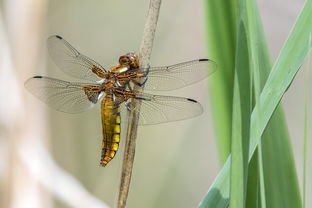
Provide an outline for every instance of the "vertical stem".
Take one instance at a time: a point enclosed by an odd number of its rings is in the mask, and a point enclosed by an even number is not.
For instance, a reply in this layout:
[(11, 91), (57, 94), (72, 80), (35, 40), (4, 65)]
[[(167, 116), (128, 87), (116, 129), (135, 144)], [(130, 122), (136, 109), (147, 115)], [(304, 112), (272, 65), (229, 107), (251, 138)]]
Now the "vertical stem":
[[(126, 205), (131, 179), (133, 165), (135, 153), (136, 142), (138, 122), (139, 120), (139, 115), (138, 111), (132, 111), (128, 113), (128, 123), (123, 161), (122, 165), (122, 169), (120, 185), (119, 190), (117, 203), (116, 208), (124, 208)], [(159, 13), (161, 2), (161, 0), (150, 0), (150, 3), (147, 18), (143, 32), (143, 36), (140, 48), (139, 54), (140, 70), (146, 70), (148, 67), (154, 39)], [(131, 100), (135, 108), (140, 108), (140, 101), (136, 100)], [(144, 90), (141, 87), (135, 86), (134, 90), (139, 91)]]

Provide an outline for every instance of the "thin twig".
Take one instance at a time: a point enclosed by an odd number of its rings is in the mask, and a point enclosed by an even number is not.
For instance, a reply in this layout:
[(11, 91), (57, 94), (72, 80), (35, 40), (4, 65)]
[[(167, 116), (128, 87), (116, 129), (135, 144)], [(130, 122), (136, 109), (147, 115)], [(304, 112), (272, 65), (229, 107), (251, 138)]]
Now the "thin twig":
[[(124, 208), (126, 205), (131, 179), (133, 163), (134, 161), (136, 142), (138, 122), (139, 120), (139, 115), (138, 111), (129, 111), (128, 124), (123, 161), (122, 168), (121, 178), (118, 196), (116, 208)], [(161, 2), (161, 0), (150, 0), (150, 3), (147, 18), (144, 29), (143, 33), (143, 37), (139, 53), (139, 59), (140, 69), (147, 69), (149, 65), (149, 62), (153, 44), (159, 13)], [(131, 100), (132, 103), (135, 109), (139, 109), (141, 104), (139, 100)], [(144, 89), (135, 85), (135, 91), (141, 91)]]

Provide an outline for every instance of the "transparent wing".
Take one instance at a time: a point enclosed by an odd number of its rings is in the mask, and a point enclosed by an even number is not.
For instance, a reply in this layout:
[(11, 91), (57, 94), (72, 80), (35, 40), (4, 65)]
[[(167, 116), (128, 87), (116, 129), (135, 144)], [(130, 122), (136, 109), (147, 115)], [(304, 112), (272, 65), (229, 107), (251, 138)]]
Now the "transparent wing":
[(215, 62), (211, 60), (207, 59), (197, 59), (199, 60), (194, 60), (177, 64), (176, 65), (159, 67), (151, 67), (147, 76), (147, 80), (144, 85), (144, 90), (157, 90), (161, 91), (166, 90), (171, 90), (178, 89), (185, 86), (195, 83), (207, 77), (216, 70), (217, 67)]
[(88, 86), (88, 84), (76, 83), (68, 82), (52, 78), (39, 76), (34, 77), (29, 79), (25, 82), (25, 86), (28, 91), (45, 103), (56, 110), (68, 113), (77, 113), (82, 112), (94, 106), (100, 97), (102, 92), (90, 92), (83, 88), (83, 86)]
[(138, 111), (140, 116), (139, 125), (148, 125), (157, 124), (175, 121), (182, 120), (194, 117), (202, 114), (203, 110), (201, 104), (194, 100), (189, 98), (169, 96), (155, 95), (148, 94), (144, 93), (138, 93), (135, 99), (142, 100), (140, 109), (136, 109), (136, 108), (132, 106), (130, 102), (125, 105), (121, 106), (122, 117), (123, 121), (127, 121), (126, 116), (128, 110), (134, 111)]
[(67, 74), (75, 78), (84, 79), (92, 81), (97, 81), (101, 79), (101, 78), (91, 71), (95, 68), (105, 72), (105, 69), (99, 64), (93, 60), (82, 54), (81, 54), (72, 46), (65, 40), (61, 37), (57, 35), (48, 38), (47, 43), (49, 53), (57, 66), (63, 71)]

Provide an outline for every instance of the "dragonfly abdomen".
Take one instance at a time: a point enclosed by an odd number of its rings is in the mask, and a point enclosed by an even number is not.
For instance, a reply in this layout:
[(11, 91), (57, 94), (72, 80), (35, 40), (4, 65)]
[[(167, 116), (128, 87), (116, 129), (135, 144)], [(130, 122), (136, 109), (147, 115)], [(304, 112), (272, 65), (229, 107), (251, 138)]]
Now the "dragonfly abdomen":
[(101, 110), (102, 121), (103, 133), (102, 149), (101, 156), (100, 165), (102, 166), (106, 166), (114, 157), (119, 147), (120, 137), (121, 126), (120, 125), (120, 109), (119, 105), (114, 104), (112, 97), (113, 96), (107, 95), (106, 95), (102, 101)]

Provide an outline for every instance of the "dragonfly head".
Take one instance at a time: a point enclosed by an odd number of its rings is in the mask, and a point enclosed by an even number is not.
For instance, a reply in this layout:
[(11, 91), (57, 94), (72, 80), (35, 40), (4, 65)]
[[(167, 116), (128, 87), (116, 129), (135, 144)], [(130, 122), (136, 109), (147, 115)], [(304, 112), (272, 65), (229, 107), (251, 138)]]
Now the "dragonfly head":
[(119, 61), (120, 65), (127, 66), (128, 66), (133, 69), (135, 69), (139, 67), (139, 63), (137, 55), (133, 53), (127, 53), (126, 55), (120, 56)]

